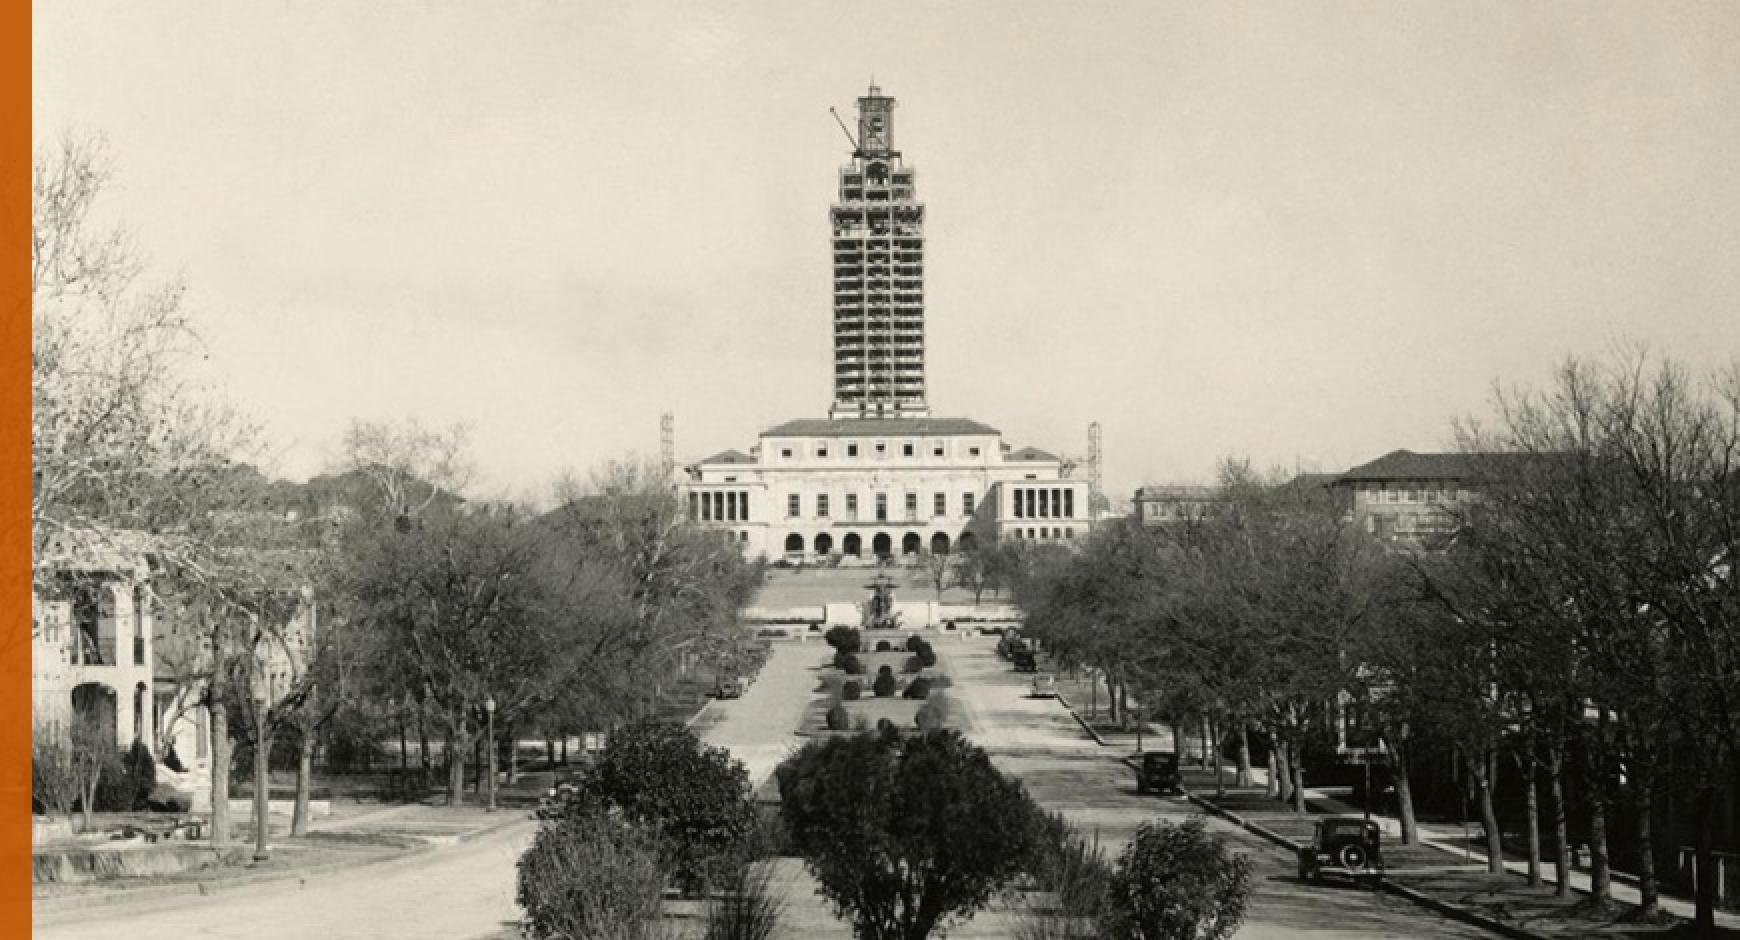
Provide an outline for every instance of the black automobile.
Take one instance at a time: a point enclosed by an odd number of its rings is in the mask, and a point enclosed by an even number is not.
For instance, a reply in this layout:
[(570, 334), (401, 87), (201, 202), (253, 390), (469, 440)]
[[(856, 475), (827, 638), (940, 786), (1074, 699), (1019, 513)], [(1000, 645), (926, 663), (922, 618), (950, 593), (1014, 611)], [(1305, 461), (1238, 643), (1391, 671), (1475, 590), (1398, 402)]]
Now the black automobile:
[(1033, 673), (1037, 671), (1037, 663), (1034, 654), (1027, 650), (1016, 650), (1012, 655), (1011, 659), (1016, 672)]
[(1301, 881), (1312, 882), (1331, 877), (1374, 883), (1382, 879), (1384, 869), (1380, 843), (1380, 830), (1375, 822), (1355, 816), (1333, 816), (1318, 820), (1315, 824), (1311, 842), (1300, 848), (1298, 856), (1298, 874)]
[(1137, 775), (1137, 793), (1182, 793), (1178, 754), (1167, 751), (1148, 751), (1142, 753), (1134, 763)]

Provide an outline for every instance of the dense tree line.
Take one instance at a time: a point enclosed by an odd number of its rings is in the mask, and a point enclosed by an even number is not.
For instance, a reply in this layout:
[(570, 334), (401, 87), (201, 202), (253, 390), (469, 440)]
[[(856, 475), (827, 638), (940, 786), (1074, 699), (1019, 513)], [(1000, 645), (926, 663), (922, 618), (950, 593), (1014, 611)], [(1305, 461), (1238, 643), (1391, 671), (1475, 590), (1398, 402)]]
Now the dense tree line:
[(1374, 731), (1390, 759), (1405, 842), (1415, 840), (1414, 790), (1446, 774), (1463, 781), (1483, 821), (1494, 871), (1503, 855), (1495, 795), (1502, 781), (1521, 794), (1531, 881), (1540, 879), (1543, 840), (1551, 845), (1562, 892), (1572, 843), (1587, 843), (1597, 902), (1608, 899), (1613, 841), (1622, 834), (1648, 910), (1658, 905), (1660, 865), (1685, 838), (1698, 854), (1697, 920), (1710, 924), (1716, 868), (1710, 861), (1724, 800), (1733, 800), (1740, 723), (1740, 455), (1740, 372), (1704, 379), (1640, 355), (1603, 365), (1569, 362), (1546, 390), (1501, 393), (1493, 420), (1461, 429), (1464, 497), (1440, 504), (1440, 535), (1402, 550), (1364, 533), (1338, 492), (1314, 480), (1257, 474), (1235, 461), (1222, 467), (1223, 500), (1212, 510), (1174, 526), (1115, 525), (1098, 530), (1079, 554), (1033, 551), (1011, 586), (1032, 627), (1063, 660), (1103, 671), (1115, 707), (1131, 696), (1152, 716), (1206, 725), (1218, 748), (1242, 755), (1248, 734), (1271, 744), (1271, 792), (1303, 809), (1304, 768), (1332, 764), (1343, 727)]
[[(444, 745), (449, 800), (462, 800), (462, 758), (493, 719), (499, 738), (601, 729), (654, 708), (673, 680), (700, 667), (749, 672), (756, 650), (736, 616), (761, 577), (732, 543), (687, 521), (666, 478), (650, 464), (611, 463), (587, 481), (559, 483), (555, 511), (467, 498), (470, 475), (463, 433), (404, 422), (353, 422), (338, 467), (306, 485), (269, 481), (248, 463), (262, 450), (250, 423), (192, 377), (201, 346), (178, 283), (153, 284), (124, 230), (101, 227), (92, 210), (111, 172), (101, 141), (70, 139), (40, 155), (33, 182), (33, 578), (39, 598), (58, 601), (108, 575), (89, 558), (141, 559), (150, 568), (142, 601), (153, 608), (155, 665), (183, 690), (163, 725), (203, 708), (212, 721), (213, 836), (230, 838), (229, 787), (237, 750), (252, 758), (255, 793), (266, 794), (274, 745), (294, 744), (298, 780), (294, 831), (306, 826), (314, 753), (322, 741), (372, 747), (395, 730), (415, 726), (425, 762), (431, 734)], [(44, 735), (38, 794), (44, 808), (70, 807), (123, 764), (102, 736), (77, 723), (78, 734)], [(170, 749), (162, 727), (157, 740), (138, 744), (163, 759)]]

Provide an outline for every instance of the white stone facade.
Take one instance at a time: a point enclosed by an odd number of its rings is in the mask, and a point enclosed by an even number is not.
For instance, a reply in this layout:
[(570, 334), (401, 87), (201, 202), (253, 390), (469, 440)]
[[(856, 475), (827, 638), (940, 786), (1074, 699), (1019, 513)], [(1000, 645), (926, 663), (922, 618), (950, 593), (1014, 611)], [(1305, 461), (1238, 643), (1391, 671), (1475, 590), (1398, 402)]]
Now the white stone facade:
[(1000, 537), (1066, 541), (1085, 537), (1091, 524), (1088, 481), (1067, 477), (1061, 459), (1033, 449), (1008, 450), (996, 429), (966, 419), (888, 418), (795, 421), (764, 431), (752, 455), (729, 450), (692, 465), (679, 487), (692, 519), (734, 533), (747, 555), (808, 561), (837, 557), (844, 563), (872, 563), (877, 556), (909, 556), (919, 551), (950, 552)]

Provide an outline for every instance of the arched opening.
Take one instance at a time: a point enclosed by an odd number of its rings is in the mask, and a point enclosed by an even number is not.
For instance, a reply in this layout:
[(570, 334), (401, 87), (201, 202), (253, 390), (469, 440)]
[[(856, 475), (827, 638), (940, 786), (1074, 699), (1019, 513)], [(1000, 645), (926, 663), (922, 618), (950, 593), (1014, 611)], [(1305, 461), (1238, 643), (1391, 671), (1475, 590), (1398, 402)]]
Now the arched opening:
[(825, 556), (832, 553), (833, 545), (831, 534), (826, 533), (821, 533), (816, 536), (814, 542), (814, 547), (815, 553), (819, 556)]
[(862, 548), (861, 537), (856, 533), (849, 533), (842, 539), (842, 551), (845, 556), (856, 558), (860, 557)]
[(977, 540), (975, 535), (970, 532), (962, 534), (959, 539), (957, 545), (959, 551), (963, 553), (970, 553), (977, 549)]
[(903, 537), (902, 544), (902, 555), (916, 555), (921, 551), (923, 542), (921, 536), (916, 533), (909, 532)]
[(879, 533), (873, 537), (872, 546), (873, 554), (878, 558), (886, 558), (892, 556), (892, 539), (887, 533)]
[(75, 721), (87, 717), (96, 722), (102, 733), (102, 740), (116, 741), (116, 712), (117, 708), (116, 693), (114, 689), (102, 683), (84, 683), (73, 688), (71, 696)]
[(950, 541), (947, 535), (939, 532), (934, 534), (931, 539), (930, 545), (930, 549), (933, 554), (944, 555), (948, 554), (950, 550)]
[(802, 554), (804, 551), (804, 540), (801, 535), (794, 533), (787, 536), (784, 543), (784, 549), (787, 554)]

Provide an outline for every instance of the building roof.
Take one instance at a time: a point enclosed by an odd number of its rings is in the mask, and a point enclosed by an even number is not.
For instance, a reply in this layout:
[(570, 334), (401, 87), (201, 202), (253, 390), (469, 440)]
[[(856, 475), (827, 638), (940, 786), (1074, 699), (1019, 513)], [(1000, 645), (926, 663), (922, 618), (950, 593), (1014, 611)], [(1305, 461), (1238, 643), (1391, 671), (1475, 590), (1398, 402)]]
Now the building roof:
[(754, 458), (735, 449), (729, 449), (705, 458), (700, 461), (701, 464), (752, 464), (756, 462)]
[(883, 418), (805, 419), (789, 421), (761, 432), (761, 437), (934, 436), (961, 435), (995, 435), (1000, 432), (989, 426), (966, 418), (910, 418), (891, 417)]
[(1059, 461), (1059, 457), (1033, 447), (1023, 447), (1006, 455), (1006, 460), (1013, 461), (1044, 461), (1055, 462)]
[(1367, 463), (1355, 467), (1340, 475), (1336, 482), (1342, 484), (1366, 482), (1413, 481), (1459, 482), (1492, 477), (1502, 472), (1500, 468), (1521, 460), (1529, 460), (1532, 455), (1508, 453), (1415, 453), (1404, 449), (1394, 451)]
[(1150, 500), (1181, 501), (1189, 500), (1198, 501), (1207, 501), (1219, 499), (1223, 495), (1221, 486), (1206, 484), (1162, 484), (1141, 486), (1135, 492), (1134, 499), (1138, 501)]

